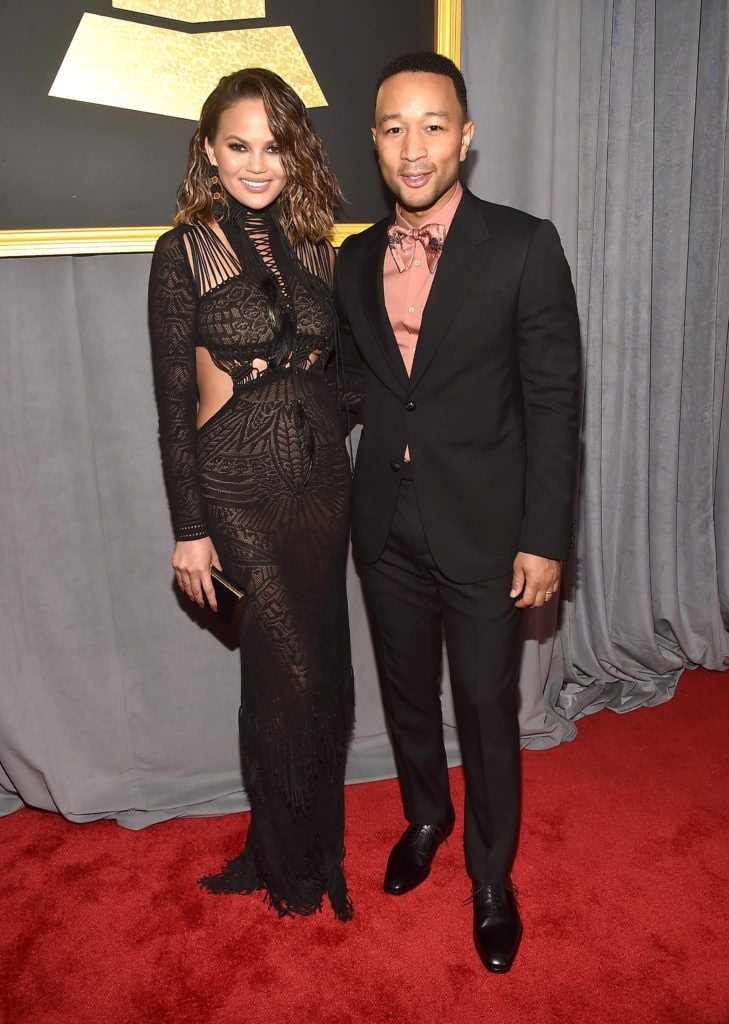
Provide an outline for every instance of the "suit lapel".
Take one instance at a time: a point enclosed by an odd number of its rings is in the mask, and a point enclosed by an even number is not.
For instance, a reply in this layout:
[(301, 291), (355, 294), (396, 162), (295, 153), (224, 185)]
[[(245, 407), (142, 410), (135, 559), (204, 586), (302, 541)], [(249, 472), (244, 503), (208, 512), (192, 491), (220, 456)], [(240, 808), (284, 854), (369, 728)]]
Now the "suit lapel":
[(487, 263), (486, 246), (489, 236), (480, 205), (473, 195), (465, 190), (448, 232), (431, 290), (424, 311), (409, 384), (411, 390), (416, 386), (444, 339), (467, 293), (485, 272)]
[(378, 344), (378, 349), (388, 368), (402, 389), (407, 390), (409, 385), (408, 377), (385, 306), (383, 276), (383, 265), (387, 243), (387, 220), (383, 220), (378, 226), (371, 245), (362, 262), (360, 285), (362, 291), (363, 303), (370, 326)]

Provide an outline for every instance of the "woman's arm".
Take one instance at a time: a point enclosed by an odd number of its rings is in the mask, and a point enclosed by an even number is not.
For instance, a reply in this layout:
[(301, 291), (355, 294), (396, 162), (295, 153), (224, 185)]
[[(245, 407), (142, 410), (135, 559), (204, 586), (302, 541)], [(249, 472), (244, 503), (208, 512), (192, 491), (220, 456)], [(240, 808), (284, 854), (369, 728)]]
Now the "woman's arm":
[(211, 564), (220, 565), (208, 532), (198, 481), (196, 443), (197, 387), (195, 361), (197, 294), (187, 258), (182, 235), (178, 232), (168, 232), (159, 239), (153, 255), (149, 287), (149, 320), (156, 393), (159, 417), (159, 432), (163, 466), (175, 537), (177, 541), (173, 561), (177, 582), (190, 598), (203, 605), (203, 591), (214, 608), (215, 599), (209, 571)]

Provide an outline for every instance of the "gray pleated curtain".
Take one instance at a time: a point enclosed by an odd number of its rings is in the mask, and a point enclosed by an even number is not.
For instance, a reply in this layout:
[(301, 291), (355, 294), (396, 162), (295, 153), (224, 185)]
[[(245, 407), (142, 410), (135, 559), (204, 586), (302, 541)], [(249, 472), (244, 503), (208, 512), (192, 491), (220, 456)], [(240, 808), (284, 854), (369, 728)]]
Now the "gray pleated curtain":
[[(525, 746), (546, 747), (575, 735), (574, 718), (607, 705), (619, 711), (669, 698), (683, 665), (721, 667), (729, 656), (729, 442), (725, 406), (729, 291), (726, 231), (726, 138), (729, 26), (724, 0), (513, 0), (464, 0), (464, 62), (477, 134), (468, 183), (479, 195), (554, 219), (576, 276), (585, 354), (585, 402), (578, 532), (558, 629), (554, 609), (526, 615), (521, 682), (521, 727)], [(217, 813), (244, 807), (237, 752), (238, 662), (225, 633), (176, 597), (169, 565), (172, 543), (159, 462), (144, 309), (149, 255), (0, 260), (0, 370), (7, 385), (0, 412), (2, 589), (0, 719), (0, 814), (27, 803), (82, 821), (108, 815), (133, 828), (176, 815)], [(350, 779), (374, 778), (393, 773), (357, 577), (350, 567), (349, 586), (358, 710)], [(445, 713), (450, 757), (458, 758), (446, 673)]]
[(620, 711), (670, 698), (682, 669), (696, 664), (717, 670), (729, 665), (729, 431), (726, 415), (729, 290), (727, 99), (729, 92), (729, 7), (724, 0), (527, 0), (507, 5), (488, 0), (465, 7), (464, 64), (477, 130), (470, 184), (481, 195), (555, 220), (574, 271), (583, 337), (585, 388), (577, 546), (567, 570), (557, 634), (550, 629), (555, 609), (528, 622), (521, 681), (523, 733), (527, 708), (540, 735), (532, 746), (574, 736), (574, 718), (607, 706)]
[(729, 6), (722, 0), (616, 0), (603, 6), (583, 2), (582, 21), (577, 290), (582, 319), (586, 378), (576, 588), (565, 612), (569, 662), (559, 705), (568, 717), (607, 706), (619, 712), (670, 698), (682, 668), (697, 664), (715, 670), (729, 665), (729, 613), (726, 553), (729, 549), (729, 418), (721, 412), (727, 409), (727, 326), (729, 322), (729, 165), (726, 152), (729, 85)]

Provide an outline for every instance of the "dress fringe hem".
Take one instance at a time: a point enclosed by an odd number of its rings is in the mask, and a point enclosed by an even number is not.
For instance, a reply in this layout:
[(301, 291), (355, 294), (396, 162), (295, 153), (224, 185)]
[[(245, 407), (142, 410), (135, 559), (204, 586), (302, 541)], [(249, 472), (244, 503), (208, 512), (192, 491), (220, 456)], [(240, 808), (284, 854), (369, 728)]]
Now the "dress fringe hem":
[(321, 911), (323, 896), (327, 894), (335, 918), (343, 923), (352, 919), (354, 911), (345, 880), (341, 862), (336, 865), (323, 885), (318, 885), (314, 882), (308, 882), (305, 887), (309, 892), (284, 895), (271, 890), (252, 865), (250, 857), (244, 853), (228, 861), (220, 873), (201, 877), (197, 880), (201, 887), (214, 894), (242, 894), (249, 895), (261, 891), (263, 902), (271, 909), (275, 910), (279, 917), (296, 916), (310, 916)]

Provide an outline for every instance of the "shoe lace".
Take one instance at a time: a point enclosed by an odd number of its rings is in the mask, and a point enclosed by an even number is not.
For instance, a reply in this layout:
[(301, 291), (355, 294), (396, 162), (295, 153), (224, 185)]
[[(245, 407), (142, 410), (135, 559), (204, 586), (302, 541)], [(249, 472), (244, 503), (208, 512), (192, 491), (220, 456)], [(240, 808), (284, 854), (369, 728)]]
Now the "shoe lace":
[(445, 838), (444, 831), (438, 826), (426, 826), (418, 824), (410, 824), (402, 838), (405, 841), (411, 843), (425, 851), (429, 849), (434, 843), (439, 843), (443, 842)]
[(478, 901), (476, 900), (489, 904), (495, 908), (507, 906), (506, 891), (510, 891), (516, 900), (518, 893), (517, 887), (512, 883), (504, 883), (500, 884), (488, 883), (474, 883), (471, 895), (462, 901), (464, 905)]

